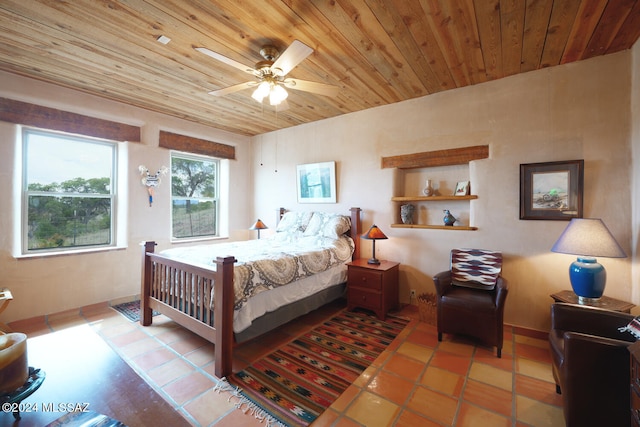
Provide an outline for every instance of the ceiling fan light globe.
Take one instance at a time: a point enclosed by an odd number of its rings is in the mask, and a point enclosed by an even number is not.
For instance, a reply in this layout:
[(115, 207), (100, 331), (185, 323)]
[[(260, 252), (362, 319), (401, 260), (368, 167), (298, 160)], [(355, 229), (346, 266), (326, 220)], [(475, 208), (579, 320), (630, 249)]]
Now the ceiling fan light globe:
[(270, 85), (268, 82), (262, 81), (258, 86), (254, 92), (253, 91), (252, 98), (254, 99), (258, 102), (262, 103), (263, 99), (270, 93)]
[(271, 90), (270, 97), (269, 95), (271, 105), (278, 105), (288, 97), (288, 93), (287, 92), (282, 86), (278, 85), (274, 85), (274, 86)]

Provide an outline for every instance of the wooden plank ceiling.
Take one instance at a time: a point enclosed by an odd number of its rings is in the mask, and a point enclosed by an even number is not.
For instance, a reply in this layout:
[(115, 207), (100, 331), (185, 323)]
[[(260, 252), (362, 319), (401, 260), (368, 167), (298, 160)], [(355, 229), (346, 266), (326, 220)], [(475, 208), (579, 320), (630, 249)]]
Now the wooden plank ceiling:
[[(516, 74), (629, 49), (640, 36), (640, 0), (195, 0), (73, 0), (1, 0), (0, 5), (0, 70), (14, 73), (244, 135), (252, 135), (488, 81)], [(315, 51), (288, 74), (292, 77), (340, 86), (340, 93), (335, 99), (289, 89), (289, 110), (276, 112), (266, 101), (264, 106), (251, 99), (251, 88), (222, 97), (211, 96), (207, 92), (247, 81), (252, 76), (194, 50), (194, 47), (206, 47), (243, 64), (252, 65), (261, 59), (259, 49), (267, 43), (276, 45), (282, 52), (295, 38), (312, 47)], [(161, 34), (172, 39), (166, 46), (156, 41)]]

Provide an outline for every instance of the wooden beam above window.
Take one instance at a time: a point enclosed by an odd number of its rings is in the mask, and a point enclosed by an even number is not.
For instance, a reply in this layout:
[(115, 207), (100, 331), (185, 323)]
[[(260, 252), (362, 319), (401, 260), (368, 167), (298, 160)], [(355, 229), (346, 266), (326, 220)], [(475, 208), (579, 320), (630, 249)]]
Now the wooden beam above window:
[(165, 148), (191, 153), (207, 155), (214, 157), (228, 159), (235, 159), (235, 147), (228, 145), (197, 138), (172, 133), (164, 131), (160, 131), (159, 140), (159, 146)]
[(0, 121), (52, 130), (60, 131), (115, 141), (121, 141), (140, 142), (141, 134), (139, 127), (83, 115), (5, 98), (0, 98)]

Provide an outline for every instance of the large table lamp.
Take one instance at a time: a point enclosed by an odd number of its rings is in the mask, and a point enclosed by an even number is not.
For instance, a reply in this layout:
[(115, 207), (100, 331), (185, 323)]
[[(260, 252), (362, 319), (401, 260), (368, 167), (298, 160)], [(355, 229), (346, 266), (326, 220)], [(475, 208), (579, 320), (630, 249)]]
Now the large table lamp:
[(264, 229), (268, 229), (268, 227), (259, 219), (248, 229), (253, 230), (257, 230), (258, 232), (258, 239), (260, 239), (260, 231)]
[(625, 258), (626, 254), (612, 235), (601, 219), (573, 218), (551, 249), (552, 252), (577, 255), (577, 260), (571, 264), (569, 270), (570, 281), (574, 292), (578, 297), (578, 301), (583, 304), (587, 304), (593, 302), (602, 296), (606, 285), (606, 272), (603, 266), (597, 262), (596, 257)]
[(364, 239), (371, 240), (373, 241), (372, 256), (367, 262), (369, 264), (380, 264), (380, 261), (376, 258), (375, 253), (375, 244), (376, 240), (387, 239), (389, 238), (374, 224), (366, 233), (361, 236)]

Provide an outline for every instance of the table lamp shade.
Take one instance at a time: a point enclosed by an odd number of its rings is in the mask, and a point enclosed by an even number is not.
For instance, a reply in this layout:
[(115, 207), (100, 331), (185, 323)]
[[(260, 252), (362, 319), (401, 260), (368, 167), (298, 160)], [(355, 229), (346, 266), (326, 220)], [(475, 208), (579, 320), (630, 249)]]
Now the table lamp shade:
[(372, 253), (372, 257), (368, 260), (368, 264), (380, 264), (380, 261), (376, 258), (375, 253), (375, 240), (388, 239), (388, 238), (374, 223), (370, 228), (365, 234), (361, 235), (361, 238), (373, 241)]
[(596, 257), (622, 258), (627, 256), (601, 219), (573, 218), (551, 249), (552, 252), (577, 255), (577, 260), (571, 264), (569, 271), (571, 286), (582, 303), (602, 297), (606, 284), (606, 272), (603, 266), (597, 262)]
[(257, 230), (258, 232), (258, 239), (260, 239), (260, 230), (267, 229), (269, 228), (259, 219), (257, 219), (257, 221), (248, 229), (253, 230)]

